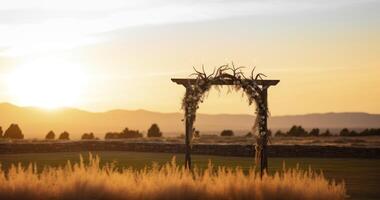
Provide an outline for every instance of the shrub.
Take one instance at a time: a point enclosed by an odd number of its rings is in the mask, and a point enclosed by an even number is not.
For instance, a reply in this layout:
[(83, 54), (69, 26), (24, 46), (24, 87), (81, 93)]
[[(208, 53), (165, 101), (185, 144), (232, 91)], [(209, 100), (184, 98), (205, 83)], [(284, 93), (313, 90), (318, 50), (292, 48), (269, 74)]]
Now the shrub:
[(327, 130), (319, 135), (322, 136), (327, 137), (332, 136), (332, 135), (329, 130), (330, 129), (325, 129)]
[(306, 130), (301, 126), (294, 126), (296, 125), (292, 126), (290, 130), (287, 133), (288, 136), (296, 136), (294, 137), (303, 136), (307, 136), (308, 134)]
[(119, 139), (120, 137), (120, 133), (114, 132), (107, 132), (105, 135), (105, 139)]
[(11, 124), (10, 126), (5, 132), (3, 137), (5, 138), (16, 139), (23, 139), (24, 137), (24, 135), (23, 135), (21, 130), (17, 124)]
[(380, 128), (375, 129), (371, 128), (372, 129), (366, 129), (361, 132), (360, 133), (361, 136), (380, 136)]
[(195, 138), (199, 138), (200, 136), (200, 131), (199, 130), (195, 130), (194, 133), (193, 137)]
[(267, 136), (271, 137), (272, 136), (272, 132), (271, 129), (268, 129), (267, 132)]
[(141, 133), (137, 130), (130, 130), (127, 128), (126, 128), (119, 134), (119, 138), (139, 138), (143, 137), (142, 133)]
[(93, 133), (92, 132), (90, 133), (84, 133), (81, 137), (82, 140), (91, 140), (95, 139), (95, 137)]
[(279, 137), (286, 136), (286, 133), (282, 132), (281, 130), (277, 130), (275, 134), (275, 136), (281, 136)]
[(347, 128), (343, 128), (340, 132), (340, 136), (349, 136), (350, 132)]
[(139, 138), (143, 137), (142, 133), (141, 133), (137, 130), (130, 130), (127, 128), (125, 128), (122, 132), (118, 133), (119, 132), (107, 132), (105, 135), (105, 139), (120, 139), (135, 138)]
[(46, 140), (54, 140), (55, 138), (55, 134), (52, 130), (50, 131), (49, 131), (45, 137)]
[(359, 136), (359, 133), (354, 130), (352, 130), (351, 132), (350, 130), (349, 136)]
[(345, 184), (332, 182), (324, 178), (323, 174), (316, 173), (311, 170), (305, 171), (297, 169), (285, 169), (272, 176), (266, 175), (262, 178), (252, 169), (246, 174), (240, 169), (220, 168), (216, 169), (210, 164), (207, 170), (194, 169), (190, 171), (176, 164), (175, 160), (161, 167), (157, 165), (149, 166), (142, 170), (124, 169), (117, 169), (113, 164), (107, 164), (103, 167), (100, 166), (100, 161), (98, 157), (93, 158), (90, 154), (90, 161), (85, 163), (81, 157), (81, 162), (73, 165), (69, 162), (63, 167), (52, 167), (46, 168), (39, 174), (32, 164), (27, 168), (13, 165), (7, 174), (0, 169), (0, 199), (28, 199), (32, 200), (43, 199), (81, 199), (85, 200), (96, 199), (142, 200), (179, 199), (189, 200), (194, 199), (222, 200), (239, 199), (298, 199), (319, 200), (323, 199), (334, 200), (342, 200), (346, 198)]
[(234, 132), (231, 130), (223, 130), (220, 134), (220, 136), (234, 136)]
[(162, 137), (162, 133), (159, 128), (157, 124), (153, 123), (155, 124), (152, 124), (150, 128), (149, 128), (147, 133), (147, 137)]
[(350, 131), (346, 128), (345, 128), (341, 130), (340, 135), (341, 136), (350, 136), (348, 137), (362, 136), (362, 134), (357, 132), (354, 130)]
[(69, 135), (69, 133), (65, 131), (61, 133), (58, 139), (61, 140), (70, 140)]
[(320, 130), (318, 128), (314, 128), (310, 131), (309, 135), (311, 136), (315, 136), (315, 137), (319, 136)]

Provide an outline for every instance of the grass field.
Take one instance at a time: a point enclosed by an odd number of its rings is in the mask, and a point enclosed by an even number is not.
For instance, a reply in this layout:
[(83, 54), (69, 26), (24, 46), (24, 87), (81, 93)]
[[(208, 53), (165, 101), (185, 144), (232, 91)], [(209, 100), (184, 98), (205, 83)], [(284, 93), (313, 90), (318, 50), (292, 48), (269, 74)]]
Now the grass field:
[[(334, 136), (329, 137), (270, 137), (270, 145), (314, 145), (327, 146), (362, 147), (371, 147), (380, 148), (380, 136), (366, 136), (354, 137)], [(255, 137), (250, 137), (240, 136), (222, 137), (215, 134), (213, 135), (202, 135), (198, 138), (194, 138), (192, 141), (193, 144), (245, 144), (250, 145), (255, 143)], [(184, 140), (184, 136), (178, 137), (179, 136), (175, 137), (147, 138), (148, 137), (138, 138), (119, 139), (116, 141), (120, 141), (134, 143), (138, 142), (147, 143), (162, 143), (183, 144)], [(0, 143), (59, 143), (74, 142), (79, 140), (62, 141), (60, 140), (27, 139), (21, 140), (14, 140), (0, 139)]]
[[(379, 185), (380, 181), (380, 170), (378, 169), (380, 165), (380, 160), (352, 159), (331, 159), (309, 158), (269, 158), (270, 173), (282, 169), (284, 160), (287, 167), (296, 167), (298, 162), (300, 168), (306, 169), (310, 166), (313, 170), (322, 170), (327, 178), (339, 181), (345, 181), (348, 192), (352, 199), (380, 199)], [(161, 164), (168, 162), (175, 155), (179, 164), (183, 164), (183, 154), (153, 153), (127, 152), (93, 152), (93, 154), (99, 155), (101, 159), (101, 164), (108, 162), (116, 162), (116, 166), (121, 167), (130, 167), (139, 169), (154, 162)], [(79, 162), (79, 152), (71, 152), (69, 153), (51, 153), (29, 154), (8, 154), (0, 155), (0, 160), (3, 170), (7, 170), (12, 163), (22, 163), (24, 166), (31, 162), (36, 163), (38, 168), (41, 169), (45, 166), (62, 166), (69, 160), (72, 162)], [(193, 155), (194, 164), (201, 168), (205, 168), (210, 160), (214, 166), (240, 167), (244, 170), (248, 170), (253, 165), (253, 159), (244, 157), (227, 157), (199, 155)], [(87, 151), (80, 153), (86, 158), (88, 155)]]

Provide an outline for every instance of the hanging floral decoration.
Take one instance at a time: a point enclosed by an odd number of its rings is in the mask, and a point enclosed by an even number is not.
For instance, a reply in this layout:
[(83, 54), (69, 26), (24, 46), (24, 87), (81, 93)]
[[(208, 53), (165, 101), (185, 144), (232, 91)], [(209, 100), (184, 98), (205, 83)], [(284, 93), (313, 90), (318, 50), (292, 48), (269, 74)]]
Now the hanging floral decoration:
[(261, 87), (257, 84), (257, 80), (263, 80), (264, 74), (260, 73), (254, 75), (255, 67), (251, 72), (251, 76), (247, 78), (242, 71), (243, 66), (235, 68), (234, 64), (230, 65), (224, 65), (216, 69), (211, 74), (207, 75), (202, 65), (202, 73), (194, 68), (195, 72), (189, 76), (195, 76), (195, 83), (188, 83), (186, 86), (186, 92), (182, 102), (182, 107), (185, 111), (185, 117), (191, 124), (191, 128), (196, 118), (196, 112), (199, 107), (199, 104), (203, 102), (207, 92), (214, 86), (222, 85), (227, 82), (233, 89), (238, 90), (242, 89), (248, 98), (249, 105), (255, 102), (256, 106), (255, 114), (257, 116), (251, 131), (256, 134), (256, 161), (259, 161), (261, 157), (261, 153), (264, 145), (267, 145), (268, 140), (267, 135), (267, 131), (264, 127), (268, 113), (267, 106), (262, 98), (262, 94), (265, 88)]

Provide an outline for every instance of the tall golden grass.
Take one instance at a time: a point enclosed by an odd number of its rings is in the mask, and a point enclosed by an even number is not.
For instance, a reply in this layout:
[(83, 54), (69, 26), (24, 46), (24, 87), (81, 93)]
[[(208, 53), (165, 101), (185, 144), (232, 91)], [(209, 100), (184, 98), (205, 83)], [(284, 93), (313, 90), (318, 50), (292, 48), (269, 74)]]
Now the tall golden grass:
[(285, 169), (271, 176), (266, 175), (261, 179), (253, 168), (245, 175), (241, 169), (220, 168), (209, 167), (203, 171), (196, 168), (191, 172), (176, 164), (175, 160), (162, 166), (154, 165), (140, 170), (132, 169), (117, 169), (112, 163), (101, 166), (99, 157), (90, 155), (89, 162), (84, 162), (81, 156), (80, 163), (72, 164), (68, 161), (64, 167), (46, 167), (41, 172), (37, 172), (37, 166), (32, 164), (25, 168), (19, 164), (10, 168), (8, 172), (0, 171), (0, 199), (113, 199), (120, 200), (129, 199), (133, 200), (180, 199), (219, 199), (223, 200), (240, 199), (255, 199), (259, 200), (266, 199), (295, 199), (310, 200), (319, 199), (323, 200), (344, 199), (346, 192), (344, 183), (329, 182), (321, 173), (316, 173), (311, 170), (303, 171), (299, 169)]

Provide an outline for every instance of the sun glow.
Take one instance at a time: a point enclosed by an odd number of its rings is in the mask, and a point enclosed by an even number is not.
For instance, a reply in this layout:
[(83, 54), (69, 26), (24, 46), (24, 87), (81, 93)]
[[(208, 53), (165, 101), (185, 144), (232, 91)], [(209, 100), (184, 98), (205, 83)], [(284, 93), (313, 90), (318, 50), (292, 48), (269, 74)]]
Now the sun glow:
[(13, 70), (7, 77), (8, 89), (13, 102), (25, 106), (34, 106), (51, 109), (67, 106), (73, 106), (78, 104), (83, 90), (87, 81), (86, 80), (86, 76), (80, 65), (58, 61), (45, 60), (43, 61), (33, 61), (20, 66)]

